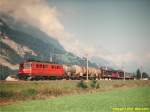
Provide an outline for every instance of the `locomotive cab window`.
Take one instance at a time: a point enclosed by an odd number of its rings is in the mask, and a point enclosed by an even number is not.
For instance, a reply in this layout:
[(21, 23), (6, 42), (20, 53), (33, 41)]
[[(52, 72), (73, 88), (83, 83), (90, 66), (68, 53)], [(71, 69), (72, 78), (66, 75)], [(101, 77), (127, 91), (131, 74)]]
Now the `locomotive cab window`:
[(25, 65), (24, 63), (24, 68), (30, 68), (31, 66), (31, 64), (30, 63), (26, 63)]
[(21, 65), (18, 67), (23, 68), (23, 64), (19, 64)]

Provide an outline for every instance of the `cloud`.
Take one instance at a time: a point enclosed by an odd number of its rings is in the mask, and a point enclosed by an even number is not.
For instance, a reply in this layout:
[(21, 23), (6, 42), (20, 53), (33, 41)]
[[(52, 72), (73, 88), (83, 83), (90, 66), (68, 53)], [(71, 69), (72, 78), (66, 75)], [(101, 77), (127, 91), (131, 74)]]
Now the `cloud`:
[(0, 6), (3, 12), (5, 12), (12, 16), (16, 19), (25, 21), (35, 26), (40, 28), (43, 31), (47, 33), (52, 36), (56, 36), (56, 38), (61, 38), (57, 36), (61, 33), (65, 33), (64, 31), (64, 27), (59, 21), (57, 18), (57, 12), (55, 6), (54, 8), (50, 8), (44, 1), (40, 0), (28, 0), (24, 1), (16, 0), (9, 1), (11, 0), (3, 0), (0, 2)]
[(136, 60), (136, 58), (137, 58), (135, 54), (131, 52), (126, 52), (128, 53), (118, 54), (113, 54), (106, 56), (106, 58), (114, 62), (119, 65), (125, 63), (127, 63), (131, 61)]
[(0, 11), (8, 14), (11, 16), (12, 16), (17, 20), (21, 20), (26, 22), (34, 26), (39, 28), (42, 31), (46, 33), (50, 36), (58, 40), (63, 47), (68, 51), (72, 52), (78, 55), (84, 55), (86, 51), (84, 47), (79, 41), (75, 39), (74, 35), (66, 31), (65, 30), (64, 26), (60, 21), (58, 18), (59, 18), (59, 13), (56, 8), (57, 7), (50, 7), (45, 0), (7, 0), (1, 0), (0, 3), (1, 10)]
[(141, 65), (139, 64), (143, 62), (139, 61), (143, 59), (142, 58), (144, 57), (134, 52), (131, 52), (117, 53), (110, 52), (110, 51), (106, 49), (101, 46), (92, 46), (88, 45), (88, 49), (86, 51), (88, 52), (89, 58), (93, 56), (99, 57), (108, 61), (109, 63), (110, 64), (106, 66), (121, 68), (122, 67), (127, 70), (127, 69), (131, 69), (130, 67), (132, 66), (133, 69), (134, 66), (134, 68), (138, 66), (136, 65)]
[(106, 50), (103, 51), (102, 49), (101, 52), (98, 52), (96, 53), (98, 57), (100, 57), (112, 63), (109, 63), (112, 65), (106, 65), (109, 66), (113, 66), (114, 65), (118, 67), (124, 66), (124, 67), (132, 63), (133, 63), (137, 62), (139, 58), (136, 54), (132, 52), (120, 53), (113, 53), (109, 52)]
[(133, 52), (127, 52), (125, 53), (108, 53), (108, 54), (101, 56), (105, 59), (108, 60), (113, 63), (117, 66), (117, 67), (122, 68), (123, 66), (124, 70), (132, 72), (134, 72), (139, 68), (142, 66), (143, 66), (143, 71), (145, 71), (149, 73), (150, 73), (149, 69), (150, 71), (149, 65), (150, 67), (150, 62), (148, 60), (150, 59), (150, 55), (148, 52), (146, 56), (146, 54), (137, 53)]
[(147, 53), (146, 58), (150, 59), (150, 53)]

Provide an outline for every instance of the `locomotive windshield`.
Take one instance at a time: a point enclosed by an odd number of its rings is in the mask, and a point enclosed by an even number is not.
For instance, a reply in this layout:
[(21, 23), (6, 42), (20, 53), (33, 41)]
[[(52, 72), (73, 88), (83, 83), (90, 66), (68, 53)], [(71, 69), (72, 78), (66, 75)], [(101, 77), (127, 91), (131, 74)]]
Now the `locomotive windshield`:
[(21, 65), (18, 67), (23, 68), (23, 64), (19, 64)]
[(31, 66), (31, 64), (29, 63), (25, 63), (24, 66), (24, 68), (30, 68)]

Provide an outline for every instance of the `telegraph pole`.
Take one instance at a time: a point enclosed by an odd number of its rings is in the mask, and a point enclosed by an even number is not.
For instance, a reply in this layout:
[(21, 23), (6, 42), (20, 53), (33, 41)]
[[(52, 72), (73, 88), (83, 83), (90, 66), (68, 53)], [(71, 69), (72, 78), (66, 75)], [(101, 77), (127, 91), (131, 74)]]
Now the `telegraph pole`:
[(50, 62), (52, 62), (53, 61), (51, 53), (50, 54)]
[(87, 56), (87, 81), (88, 79), (88, 54)]
[(125, 75), (125, 70), (123, 70), (124, 72), (124, 79), (125, 81), (125, 77), (126, 73)]
[(55, 50), (54, 46), (53, 48), (53, 53), (52, 60), (53, 58), (53, 63), (56, 63)]
[(143, 76), (142, 75), (142, 64), (141, 67), (141, 81)]
[(121, 67), (123, 71), (124, 76), (123, 78), (125, 81), (125, 74), (126, 76), (125, 70), (123, 64), (122, 67)]
[(50, 62), (54, 61), (53, 60), (51, 50), (50, 48)]

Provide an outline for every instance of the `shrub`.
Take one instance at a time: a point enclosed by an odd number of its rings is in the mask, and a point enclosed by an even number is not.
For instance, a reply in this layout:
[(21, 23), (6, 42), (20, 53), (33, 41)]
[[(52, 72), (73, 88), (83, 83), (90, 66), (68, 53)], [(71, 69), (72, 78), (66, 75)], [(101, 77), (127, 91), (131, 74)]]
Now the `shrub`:
[(77, 88), (78, 87), (85, 89), (88, 88), (87, 84), (82, 80), (77, 84)]
[(95, 80), (92, 80), (91, 84), (89, 85), (93, 88), (97, 88), (96, 89), (100, 88), (100, 84)]
[(98, 83), (97, 82), (96, 89), (100, 88), (100, 84)]

